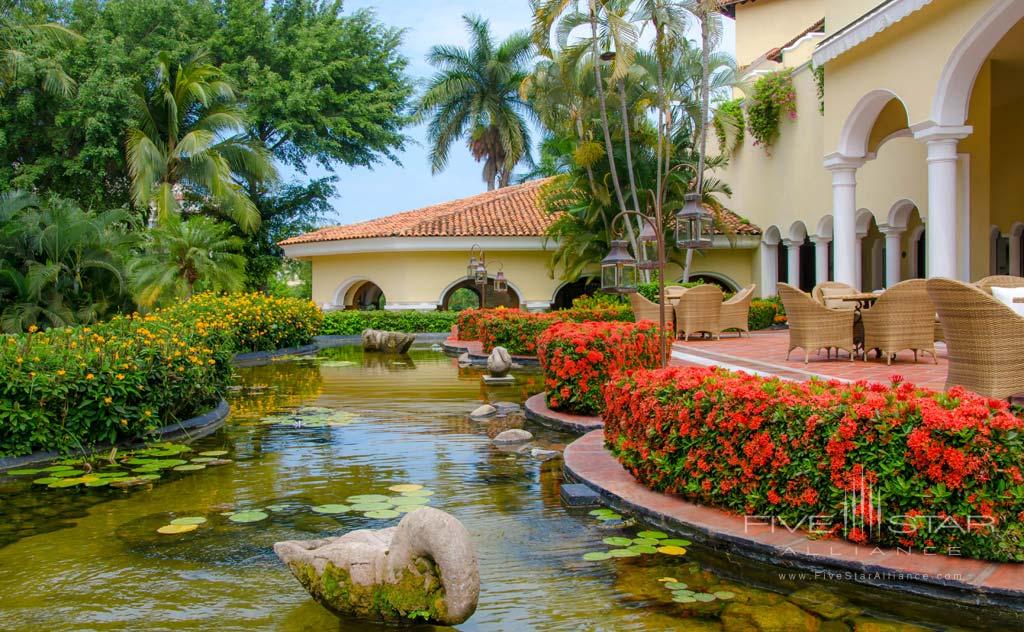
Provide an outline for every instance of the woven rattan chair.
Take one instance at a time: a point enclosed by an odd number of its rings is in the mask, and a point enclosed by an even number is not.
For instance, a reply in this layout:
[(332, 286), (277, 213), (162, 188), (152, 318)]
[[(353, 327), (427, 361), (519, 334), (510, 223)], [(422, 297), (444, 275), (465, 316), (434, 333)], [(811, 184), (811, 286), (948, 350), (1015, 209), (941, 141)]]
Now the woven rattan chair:
[(998, 287), (1017, 288), (1024, 287), (1024, 277), (1005, 275), (994, 275), (985, 277), (973, 284), (988, 294), (992, 295), (991, 287)]
[[(649, 300), (639, 293), (633, 292), (629, 296), (635, 322), (646, 320), (655, 322), (659, 322), (659, 312), (657, 304)], [(664, 307), (665, 319), (665, 323), (670, 328), (674, 326), (674, 311), (671, 304), (666, 303)]]
[(720, 318), (720, 331), (736, 330), (742, 338), (742, 332), (747, 332), (749, 337), (749, 311), (756, 285), (753, 284), (737, 292), (732, 298), (722, 303)]
[(720, 339), (721, 327), (720, 321), (723, 299), (723, 293), (717, 286), (708, 284), (696, 286), (686, 291), (675, 305), (676, 327), (677, 332), (685, 341), (692, 333), (708, 333)]
[(832, 310), (817, 302), (808, 294), (786, 283), (777, 283), (777, 289), (787, 314), (790, 340), (787, 355), (787, 361), (793, 349), (802, 348), (805, 354), (805, 365), (809, 360), (809, 352), (823, 349), (842, 349), (848, 352), (852, 362), (855, 349), (853, 334), (854, 311), (850, 310)]
[(1005, 399), (1024, 392), (1024, 319), (1008, 307), (979, 288), (952, 280), (937, 278), (927, 280), (927, 291), (938, 313), (943, 328), (949, 362), (946, 389), (958, 385), (987, 397)]
[(913, 279), (898, 283), (883, 292), (872, 307), (862, 310), (861, 315), (864, 328), (864, 360), (868, 359), (868, 351), (876, 349), (886, 357), (887, 364), (891, 364), (892, 357), (899, 351), (905, 349), (913, 349), (916, 363), (919, 353), (930, 353), (937, 364), (934, 342), (934, 329), (935, 309), (928, 295), (926, 283), (923, 279)]
[[(832, 281), (827, 281), (818, 284), (813, 288), (811, 294), (814, 300), (823, 306), (827, 306), (826, 298), (823, 291), (825, 289), (836, 289), (843, 290), (848, 294), (855, 294), (857, 291), (854, 287), (844, 283)], [(854, 305), (848, 302), (837, 309), (853, 309)]]

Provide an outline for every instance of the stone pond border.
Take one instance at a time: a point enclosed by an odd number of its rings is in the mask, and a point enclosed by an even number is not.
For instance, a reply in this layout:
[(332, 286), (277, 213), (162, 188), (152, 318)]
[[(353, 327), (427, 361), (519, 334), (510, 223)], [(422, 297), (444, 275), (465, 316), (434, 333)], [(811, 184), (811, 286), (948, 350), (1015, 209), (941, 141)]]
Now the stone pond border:
[(812, 539), (786, 528), (746, 523), (744, 518), (724, 511), (687, 502), (678, 496), (656, 492), (637, 482), (604, 447), (603, 430), (594, 430), (573, 442), (564, 450), (564, 472), (567, 480), (584, 484), (600, 494), (604, 502), (614, 508), (636, 514), (646, 521), (711, 547), (744, 556), (753, 560), (815, 574), (816, 578), (841, 580), (976, 607), (996, 608), (1018, 616), (1024, 612), (1024, 564), (987, 562), (982, 560), (918, 553), (899, 553), (893, 550), (861, 547), (845, 540), (829, 539)]
[[(467, 352), (471, 364), (476, 365), (486, 365), (488, 355), (483, 352), (482, 342), (478, 341), (466, 341), (449, 338), (440, 343), (444, 351), (447, 355), (458, 356)], [(535, 356), (512, 355), (513, 364), (521, 367), (540, 367), (539, 359)]]
[(550, 409), (546, 404), (545, 391), (529, 397), (524, 404), (525, 415), (527, 419), (548, 427), (581, 435), (603, 427), (603, 420), (598, 416), (584, 416), (565, 413)]

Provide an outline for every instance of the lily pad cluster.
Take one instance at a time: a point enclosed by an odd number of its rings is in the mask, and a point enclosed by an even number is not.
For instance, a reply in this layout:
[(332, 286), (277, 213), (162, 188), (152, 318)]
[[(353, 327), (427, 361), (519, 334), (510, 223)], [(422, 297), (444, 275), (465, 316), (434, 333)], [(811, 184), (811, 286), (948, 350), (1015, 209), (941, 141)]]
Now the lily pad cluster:
[[(685, 555), (686, 551), (685, 547), (692, 543), (688, 540), (669, 538), (667, 534), (660, 531), (647, 530), (638, 532), (633, 538), (618, 536), (603, 538), (603, 543), (611, 547), (617, 547), (609, 550), (584, 553), (583, 559), (587, 561), (601, 561), (613, 558), (620, 558), (637, 557), (643, 555), (661, 554), (671, 556), (678, 556)], [(599, 519), (608, 515), (609, 509), (589, 512)], [(612, 520), (622, 518), (613, 512), (616, 518), (603, 518), (607, 520)]]
[(608, 508), (602, 508), (588, 512), (592, 516), (596, 519), (603, 522), (610, 522), (623, 519), (623, 516)]
[(364, 494), (351, 496), (345, 499), (345, 503), (328, 504), (312, 507), (312, 511), (319, 514), (334, 515), (349, 513), (359, 513), (368, 518), (379, 519), (392, 519), (428, 504), (434, 492), (416, 484), (403, 484), (390, 487), (387, 490), (398, 494), (390, 496), (379, 494)]
[(350, 412), (322, 407), (303, 406), (295, 410), (270, 416), (263, 419), (261, 423), (265, 425), (283, 425), (287, 426), (316, 428), (345, 426), (359, 420), (359, 417)]
[(658, 581), (663, 583), (664, 587), (671, 592), (673, 601), (679, 603), (709, 603), (718, 600), (730, 600), (736, 597), (734, 592), (724, 590), (712, 592), (707, 592), (692, 590), (686, 583), (680, 582), (670, 577), (659, 578)]
[(43, 468), (25, 468), (9, 470), (7, 476), (36, 476), (32, 483), (54, 489), (69, 488), (78, 486), (128, 488), (146, 485), (161, 478), (165, 471), (189, 472), (204, 469), (208, 466), (224, 465), (233, 461), (222, 457), (229, 453), (225, 450), (201, 451), (194, 459), (183, 458), (185, 454), (193, 450), (187, 445), (166, 442), (127, 452), (107, 462), (94, 464), (86, 459), (68, 459)]

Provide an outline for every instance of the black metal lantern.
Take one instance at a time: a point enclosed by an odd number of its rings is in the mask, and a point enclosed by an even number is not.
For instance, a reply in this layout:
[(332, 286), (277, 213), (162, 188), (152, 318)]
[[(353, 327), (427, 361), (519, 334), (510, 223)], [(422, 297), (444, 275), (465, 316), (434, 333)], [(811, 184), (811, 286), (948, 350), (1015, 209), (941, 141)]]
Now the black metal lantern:
[(467, 278), (475, 278), (477, 268), (479, 267), (480, 263), (476, 256), (471, 256), (469, 263), (467, 267)]
[(485, 286), (488, 281), (487, 271), (485, 266), (483, 263), (479, 263), (476, 267), (473, 276), (476, 285), (481, 286)]
[(695, 193), (691, 193), (684, 196), (684, 206), (676, 215), (676, 242), (678, 247), (685, 249), (699, 249), (711, 247), (714, 230), (714, 221), (712, 216), (704, 211), (701, 201), (702, 195)]
[(494, 292), (501, 294), (506, 294), (508, 290), (507, 280), (500, 266), (499, 269), (494, 278), (493, 287)]
[(612, 240), (609, 254), (601, 261), (601, 286), (603, 291), (611, 293), (625, 294), (637, 291), (637, 261), (628, 253), (627, 242), (623, 240)]
[(642, 221), (642, 229), (638, 238), (638, 247), (640, 251), (640, 259), (638, 267), (644, 270), (653, 270), (659, 267), (658, 235), (653, 222), (645, 217)]

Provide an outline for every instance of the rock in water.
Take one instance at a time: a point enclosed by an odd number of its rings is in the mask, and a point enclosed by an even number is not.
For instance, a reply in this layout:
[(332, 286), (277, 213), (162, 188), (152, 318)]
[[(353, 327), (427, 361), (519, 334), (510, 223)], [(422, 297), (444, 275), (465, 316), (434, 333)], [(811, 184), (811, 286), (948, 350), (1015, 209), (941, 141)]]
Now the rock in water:
[(533, 439), (533, 435), (528, 431), (520, 429), (509, 429), (500, 433), (493, 439), (493, 443), (501, 445), (515, 444), (527, 442)]
[(476, 611), (480, 584), (476, 554), (468, 531), (457, 519), (438, 509), (424, 507), (406, 514), (397, 527), (376, 530), (357, 530), (336, 538), (305, 541), (285, 541), (274, 544), (274, 551), (317, 602), (338, 614), (376, 621), (407, 623), (416, 618), (443, 625), (455, 625), (465, 621)]
[(487, 367), (489, 374), (493, 377), (506, 377), (512, 366), (512, 358), (508, 351), (503, 347), (498, 346), (493, 349), (487, 360)]
[(493, 416), (497, 413), (497, 409), (493, 406), (489, 404), (485, 404), (473, 410), (470, 414), (471, 419), (484, 419)]
[(415, 340), (415, 334), (367, 329), (362, 332), (362, 346), (364, 351), (376, 351), (401, 354), (407, 353), (409, 349)]
[(549, 450), (537, 448), (533, 448), (530, 452), (531, 458), (543, 462), (562, 457), (562, 453), (555, 450)]

